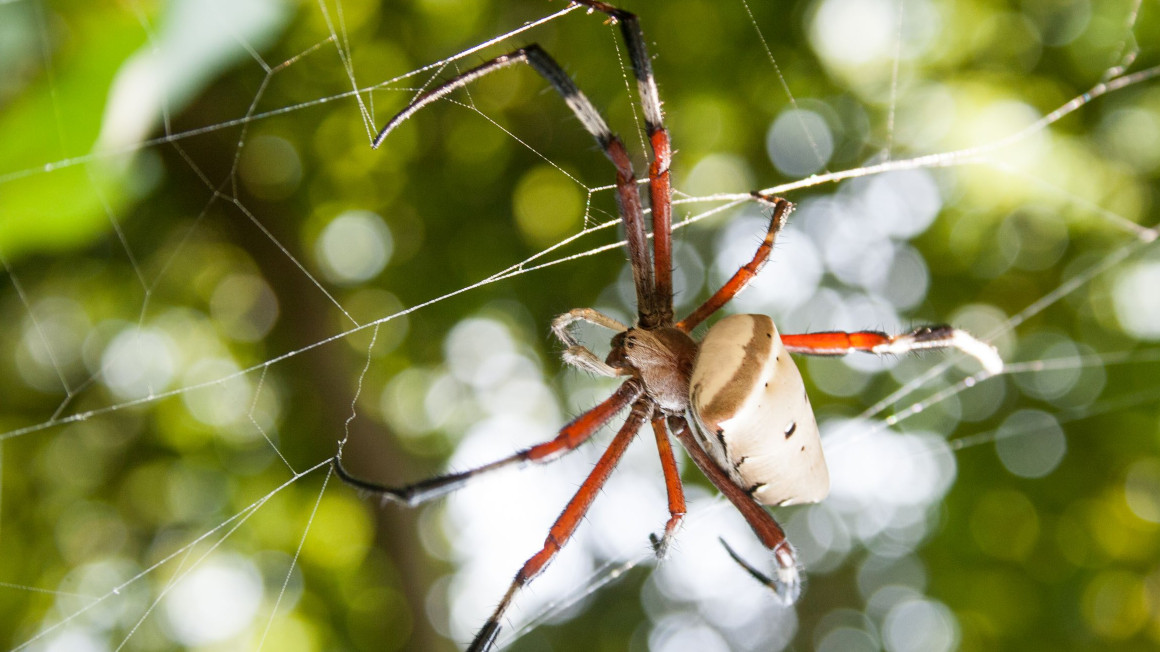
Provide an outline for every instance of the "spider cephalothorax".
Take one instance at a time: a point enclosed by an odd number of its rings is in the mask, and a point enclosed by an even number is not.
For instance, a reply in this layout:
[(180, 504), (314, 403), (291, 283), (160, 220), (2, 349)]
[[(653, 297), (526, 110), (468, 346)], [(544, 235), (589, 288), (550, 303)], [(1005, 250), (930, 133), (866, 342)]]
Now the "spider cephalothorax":
[(698, 347), (695, 341), (686, 333), (670, 326), (664, 326), (653, 329), (631, 328), (619, 333), (612, 338), (612, 349), (606, 360), (607, 364), (623, 373), (640, 379), (646, 394), (652, 398), (661, 412), (667, 415), (682, 415), (689, 405), (689, 386)]
[[(625, 379), (613, 395), (563, 427), (557, 437), (484, 466), (396, 488), (354, 478), (335, 456), (335, 472), (350, 485), (411, 506), (451, 492), (480, 474), (520, 463), (548, 463), (578, 447), (623, 409), (630, 408), (628, 416), (594, 468), (550, 530), (542, 548), (528, 559), (493, 613), (468, 648), (477, 652), (491, 648), (514, 596), (553, 560), (574, 532), (631, 441), (646, 422), (651, 424), (665, 476), (669, 516), (661, 535), (652, 537), (657, 556), (663, 556), (685, 513), (684, 493), (669, 437), (674, 435), (700, 469), (742, 514), (775, 560), (774, 575), (768, 576), (727, 548), (730, 555), (756, 578), (770, 586), (788, 604), (801, 592), (796, 557), (780, 526), (763, 506), (820, 501), (828, 491), (829, 481), (817, 427), (803, 380), (789, 354), (842, 355), (856, 350), (877, 354), (900, 354), (928, 348), (959, 348), (975, 357), (993, 374), (1003, 365), (993, 348), (949, 326), (923, 327), (899, 336), (870, 331), (781, 335), (767, 315), (734, 315), (717, 321), (698, 344), (690, 334), (746, 287), (769, 257), (777, 235), (793, 206), (786, 200), (754, 193), (752, 198), (771, 209), (770, 227), (752, 259), (692, 313), (674, 322), (672, 290), (670, 144), (644, 38), (635, 15), (595, 0), (574, 0), (578, 4), (607, 15), (620, 26), (637, 83), (652, 155), (648, 176), (652, 240), (650, 251), (644, 210), (629, 154), (595, 107), (551, 57), (534, 44), (490, 60), (419, 96), (385, 125), (371, 145), (378, 147), (390, 131), (423, 107), (491, 72), (520, 63), (528, 64), (558, 92), (615, 167), (618, 208), (625, 231), (637, 302), (636, 324), (631, 328), (591, 308), (577, 308), (554, 319), (552, 332), (564, 344), (563, 361), (585, 371)], [(570, 327), (581, 320), (612, 330), (611, 353), (603, 360), (575, 338)]]

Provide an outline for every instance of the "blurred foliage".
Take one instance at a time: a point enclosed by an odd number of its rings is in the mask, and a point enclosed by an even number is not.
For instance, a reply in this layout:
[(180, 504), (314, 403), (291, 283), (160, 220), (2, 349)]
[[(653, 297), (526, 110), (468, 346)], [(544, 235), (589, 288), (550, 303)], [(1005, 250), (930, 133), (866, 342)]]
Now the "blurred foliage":
[[(382, 324), (376, 331), (350, 329), (471, 285), (616, 212), (611, 192), (583, 192), (612, 182), (611, 168), (563, 104), (531, 70), (513, 69), (472, 84), (468, 94), (418, 113), (377, 152), (367, 146), (375, 128), (425, 86), (515, 46), (538, 41), (562, 63), (643, 161), (637, 116), (611, 29), (579, 11), (442, 68), (400, 77), (565, 6), (562, 2), (457, 0), (115, 4), (19, 0), (0, 4), (0, 245), (8, 277), (0, 289), (0, 392), (0, 647), (28, 649), (169, 649), (379, 650), (451, 650), (436, 584), (451, 570), (421, 512), (372, 508), (344, 487), (321, 488), (337, 441), (350, 432), (352, 450), (380, 478), (418, 478), (441, 470), (471, 414), (449, 404), (446, 426), (403, 439), (379, 397), (399, 373), (442, 365), (446, 335), (459, 320), (482, 313), (503, 321), (549, 368), (547, 382), (562, 393), (577, 374), (562, 371), (546, 329), (553, 316), (572, 307), (612, 303), (624, 256), (611, 251), (467, 292)], [(1045, 399), (1023, 375), (988, 381), (1003, 388), (962, 402), (994, 400), (985, 418), (963, 422), (946, 437), (987, 443), (957, 450), (958, 478), (937, 516), (938, 528), (921, 550), (926, 592), (955, 612), (961, 649), (1154, 649), (1160, 641), (1160, 393), (1154, 345), (1117, 321), (1117, 269), (1158, 255), (1112, 215), (1152, 228), (1159, 221), (1160, 85), (1153, 81), (1102, 97), (990, 165), (961, 165), (937, 173), (945, 204), (934, 226), (913, 241), (930, 266), (931, 292), (906, 318), (917, 322), (950, 320), (963, 306), (986, 303), (1012, 316), (1103, 260), (1116, 264), (1018, 326), (1002, 352), (1014, 363), (1115, 352), (1124, 358), (1081, 367), (1107, 384), (1087, 399)], [(825, 118), (837, 141), (829, 171), (954, 149), (996, 140), (1091, 88), (1136, 40), (1143, 47), (1132, 71), (1159, 63), (1160, 10), (1147, 1), (1129, 32), (1130, 2), (964, 0), (903, 3), (905, 20), (938, 14), (926, 42), (902, 41), (896, 87), (892, 58), (842, 66), (818, 54), (809, 31), (828, 2), (625, 2), (643, 19), (674, 144), (676, 187), (684, 193), (739, 192), (787, 181), (769, 161), (765, 133), (793, 98)], [(182, 633), (166, 608), (146, 609), (203, 559), (233, 559), (264, 589), (254, 622), (221, 642)], [(639, 571), (595, 596), (573, 620), (535, 630), (514, 646), (520, 650), (645, 650), (648, 631)], [(1064, 426), (1068, 452), (1049, 476), (1025, 479), (1009, 472), (990, 443), (1008, 416), (1028, 407), (1048, 411)], [(327, 225), (350, 211), (373, 211), (390, 229), (389, 263), (367, 280), (336, 278), (319, 258)], [(811, 575), (794, 648), (816, 648), (837, 609), (865, 610), (852, 562), (831, 573)], [(851, 416), (895, 390), (899, 381), (883, 373), (848, 396), (813, 395), (820, 413)], [(692, 225), (677, 238), (707, 259), (730, 213)], [(115, 85), (153, 52), (155, 95)], [(117, 131), (109, 110), (116, 97), (139, 112)], [(614, 241), (606, 230), (562, 249), (565, 255)], [(825, 186), (789, 195), (795, 201), (836, 191)]]

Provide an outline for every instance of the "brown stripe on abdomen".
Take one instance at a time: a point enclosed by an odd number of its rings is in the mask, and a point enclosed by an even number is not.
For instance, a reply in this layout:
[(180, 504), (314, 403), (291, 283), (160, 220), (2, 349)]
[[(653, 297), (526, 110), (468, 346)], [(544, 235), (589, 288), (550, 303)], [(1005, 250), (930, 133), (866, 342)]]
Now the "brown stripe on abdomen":
[[(773, 337), (774, 331), (771, 318), (763, 315), (745, 315), (752, 326), (752, 332), (747, 342), (742, 346), (743, 352), (740, 364), (729, 380), (709, 400), (700, 411), (700, 416), (709, 423), (715, 424), (733, 416), (758, 383), (773, 346)], [(701, 364), (707, 363), (702, 360)]]

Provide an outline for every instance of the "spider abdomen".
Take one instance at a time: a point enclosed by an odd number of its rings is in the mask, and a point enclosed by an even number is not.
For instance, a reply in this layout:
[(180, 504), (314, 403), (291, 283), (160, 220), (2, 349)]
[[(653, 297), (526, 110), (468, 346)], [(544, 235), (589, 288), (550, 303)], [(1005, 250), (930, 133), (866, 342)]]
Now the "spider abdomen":
[(829, 491), (829, 477), (821, 446), (817, 424), (799, 371), (784, 346), (771, 318), (763, 315), (732, 315), (721, 320), (710, 329), (701, 343), (691, 376), (690, 389), (690, 408), (699, 433), (698, 440), (735, 482), (762, 504), (779, 505), (815, 502), (824, 498)]

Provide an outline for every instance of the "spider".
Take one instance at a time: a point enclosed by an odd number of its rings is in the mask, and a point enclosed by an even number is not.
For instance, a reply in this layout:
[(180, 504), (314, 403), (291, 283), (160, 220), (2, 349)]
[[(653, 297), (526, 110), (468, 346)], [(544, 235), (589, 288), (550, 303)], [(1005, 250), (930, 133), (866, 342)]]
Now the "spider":
[[(569, 540), (637, 432), (648, 422), (655, 436), (667, 492), (669, 517), (660, 535), (650, 536), (656, 556), (663, 557), (687, 509), (669, 434), (676, 437), (696, 465), (744, 517), (762, 544), (773, 554), (774, 572), (769, 576), (739, 556), (722, 540), (729, 555), (756, 579), (772, 588), (783, 603), (792, 604), (800, 594), (801, 580), (793, 548), (765, 505), (777, 506), (821, 501), (829, 491), (829, 477), (813, 412), (801, 376), (789, 353), (830, 356), (860, 351), (876, 354), (899, 354), (928, 349), (957, 348), (977, 358), (991, 374), (1001, 370), (1002, 362), (994, 348), (951, 326), (925, 326), (897, 336), (875, 331), (780, 334), (769, 316), (733, 314), (714, 323), (699, 343), (690, 334), (746, 287), (769, 258), (778, 233), (793, 208), (787, 200), (754, 192), (751, 197), (772, 210), (768, 229), (753, 258), (692, 313), (676, 321), (673, 309), (670, 164), (672, 151), (642, 30), (635, 15), (597, 0), (573, 0), (619, 26), (628, 51), (641, 102), (652, 155), (648, 173), (652, 242), (650, 251), (638, 183), (626, 147), (564, 70), (540, 46), (532, 44), (484, 63), (424, 93), (395, 115), (371, 142), (377, 149), (391, 131), (424, 107), (486, 75), (517, 64), (528, 64), (556, 90), (615, 167), (618, 211), (625, 230), (637, 304), (636, 324), (628, 326), (591, 308), (576, 308), (554, 319), (551, 332), (564, 344), (563, 360), (574, 367), (600, 375), (625, 379), (613, 395), (564, 426), (555, 438), (483, 466), (398, 487), (386, 486), (355, 477), (342, 466), (341, 449), (334, 459), (335, 471), (347, 484), (401, 504), (415, 506), (454, 491), (477, 476), (517, 464), (548, 464), (580, 446), (626, 407), (629, 415), (591, 472), (555, 522), (542, 548), (527, 560), (468, 649), (482, 652), (494, 646), (505, 614), (518, 592), (543, 571)], [(575, 338), (570, 327), (581, 320), (614, 331), (609, 355), (603, 360)]]

